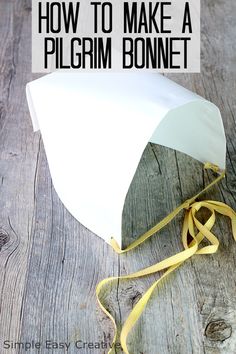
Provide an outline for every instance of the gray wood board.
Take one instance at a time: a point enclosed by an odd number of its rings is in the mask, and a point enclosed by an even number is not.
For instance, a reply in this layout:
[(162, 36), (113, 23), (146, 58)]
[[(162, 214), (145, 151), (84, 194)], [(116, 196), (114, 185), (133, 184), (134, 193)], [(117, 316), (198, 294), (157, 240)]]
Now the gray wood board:
[[(119, 257), (98, 237), (77, 222), (63, 206), (53, 188), (42, 141), (39, 133), (33, 133), (26, 101), (24, 88), (26, 83), (36, 77), (31, 74), (30, 54), (31, 48), (31, 14), (30, 1), (16, 0), (0, 0), (0, 93), (0, 301), (0, 353), (24, 353), (23, 349), (3, 349), (3, 340), (26, 342), (52, 340), (59, 341), (110, 342), (113, 334), (112, 324), (96, 305), (95, 288), (98, 281), (108, 276), (129, 273), (152, 264), (182, 249), (180, 235), (183, 218), (179, 216), (159, 234), (134, 251)], [(233, 240), (229, 220), (219, 216), (214, 230), (221, 242), (218, 253), (211, 256), (197, 256), (187, 262), (164, 282), (155, 293), (129, 339), (129, 346), (131, 354), (187, 354), (191, 353), (198, 354), (236, 353), (236, 294), (235, 258), (236, 246)], [(202, 74), (189, 74), (169, 75), (172, 79), (215, 103), (221, 109), (227, 137), (227, 176), (223, 183), (211, 190), (206, 197), (226, 202), (236, 210), (236, 186), (235, 173), (236, 163), (235, 90), (236, 86), (235, 61), (236, 44), (235, 40), (236, 26), (235, 20), (236, 6), (235, 1), (209, 0), (202, 2)], [(150, 143), (145, 150), (128, 194), (124, 209), (123, 230), (126, 244), (161, 219), (184, 200), (197, 192), (214, 177), (212, 173), (202, 171), (202, 164), (180, 153)], [(135, 281), (121, 281), (108, 288), (103, 295), (107, 306), (115, 315), (118, 322), (123, 322), (135, 303), (158, 275)], [(107, 350), (70, 348), (69, 353), (106, 353)], [(46, 354), (53, 351), (42, 349), (29, 351)], [(66, 352), (62, 349), (54, 352)]]

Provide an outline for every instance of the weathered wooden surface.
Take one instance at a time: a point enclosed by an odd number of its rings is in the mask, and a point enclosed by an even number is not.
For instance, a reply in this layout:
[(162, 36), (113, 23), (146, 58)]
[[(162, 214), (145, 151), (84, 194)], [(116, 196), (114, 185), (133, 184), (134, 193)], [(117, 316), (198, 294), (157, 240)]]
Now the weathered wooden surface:
[[(182, 215), (160, 233), (135, 251), (120, 258), (112, 252), (111, 248), (81, 225), (64, 209), (53, 188), (40, 135), (33, 133), (25, 98), (24, 85), (33, 78), (30, 66), (30, 1), (16, 0), (0, 0), (0, 208), (0, 353), (25, 353), (23, 349), (3, 349), (3, 340), (29, 342), (50, 340), (61, 341), (110, 342), (113, 331), (111, 323), (99, 310), (95, 301), (95, 287), (98, 281), (107, 276), (128, 273), (154, 263), (181, 249), (180, 236)], [(129, 338), (130, 350), (132, 354), (190, 354), (236, 354), (236, 257), (236, 246), (232, 237), (229, 221), (219, 216), (215, 230), (221, 241), (220, 251), (212, 256), (198, 256), (187, 262), (156, 291), (144, 314)], [(225, 201), (236, 209), (236, 150), (235, 101), (236, 83), (235, 62), (236, 4), (234, 0), (207, 0), (202, 3), (202, 74), (170, 75), (173, 79), (217, 104), (222, 111), (228, 143), (227, 162), (228, 175), (225, 181), (208, 194), (209, 198)], [(211, 173), (203, 173), (201, 164), (182, 154), (150, 144), (146, 148), (127, 198), (124, 213), (123, 233), (134, 237), (162, 218), (181, 202), (202, 188), (212, 177)], [(118, 282), (104, 295), (110, 310), (116, 313), (116, 320), (123, 322), (134, 303), (157, 276), (136, 281)], [(107, 353), (105, 349), (78, 349), (69, 348), (69, 353)], [(29, 353), (51, 353), (53, 350), (35, 349)], [(63, 348), (53, 352), (66, 352)], [(126, 243), (131, 241), (130, 237), (126, 237)]]

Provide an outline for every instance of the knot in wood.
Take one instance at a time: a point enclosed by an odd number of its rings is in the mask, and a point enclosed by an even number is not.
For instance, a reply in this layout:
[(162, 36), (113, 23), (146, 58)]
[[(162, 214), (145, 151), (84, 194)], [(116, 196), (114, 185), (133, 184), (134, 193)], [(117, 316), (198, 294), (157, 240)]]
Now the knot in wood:
[(205, 334), (208, 339), (212, 341), (223, 341), (227, 339), (231, 336), (232, 332), (232, 328), (230, 324), (226, 323), (224, 320), (220, 319), (221, 320), (212, 321), (208, 323), (205, 330)]
[(10, 238), (7, 232), (2, 229), (0, 231), (0, 252), (2, 248), (7, 242), (8, 242)]

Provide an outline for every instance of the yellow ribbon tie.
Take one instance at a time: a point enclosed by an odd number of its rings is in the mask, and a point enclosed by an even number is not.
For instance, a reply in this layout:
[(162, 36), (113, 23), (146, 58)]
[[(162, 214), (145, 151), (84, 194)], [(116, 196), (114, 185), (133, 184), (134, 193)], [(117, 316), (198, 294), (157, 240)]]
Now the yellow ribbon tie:
[[(159, 283), (168, 275), (181, 265), (185, 261), (196, 254), (211, 254), (217, 252), (219, 245), (219, 240), (211, 231), (216, 219), (216, 212), (223, 215), (227, 216), (231, 219), (233, 236), (236, 241), (236, 214), (234, 210), (224, 203), (210, 200), (200, 201), (195, 201), (198, 197), (224, 178), (226, 171), (220, 171), (218, 166), (208, 163), (204, 165), (204, 169), (210, 169), (221, 174), (218, 177), (199, 193), (179, 206), (155, 226), (141, 236), (129, 246), (122, 251), (116, 241), (112, 237), (111, 244), (114, 250), (119, 254), (127, 252), (135, 248), (164, 227), (182, 210), (186, 208), (182, 231), (182, 241), (184, 250), (155, 264), (151, 266), (130, 274), (117, 277), (109, 277), (99, 282), (96, 289), (96, 294), (98, 303), (103, 312), (110, 318), (114, 326), (115, 332), (111, 347), (108, 354), (112, 353), (117, 339), (117, 326), (114, 318), (106, 309), (102, 303), (100, 297), (100, 292), (105, 285), (114, 280), (137, 278), (155, 273), (162, 270), (166, 270), (164, 274), (156, 281), (152, 285), (144, 294), (131, 311), (122, 328), (120, 336), (120, 340), (122, 348), (125, 354), (129, 354), (127, 343), (127, 338), (129, 333), (143, 312), (153, 292)], [(204, 225), (197, 219), (196, 214), (203, 207), (210, 211), (210, 216)], [(198, 248), (205, 237), (209, 241), (209, 245)], [(191, 241), (188, 240), (188, 234), (191, 238)], [(195, 230), (199, 230), (196, 235)]]

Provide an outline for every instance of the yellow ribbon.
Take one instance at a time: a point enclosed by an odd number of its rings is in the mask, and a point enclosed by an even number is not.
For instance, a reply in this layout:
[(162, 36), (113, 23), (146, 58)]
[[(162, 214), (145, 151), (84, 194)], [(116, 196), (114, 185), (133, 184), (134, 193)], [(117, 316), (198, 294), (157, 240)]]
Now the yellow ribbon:
[[(221, 174), (216, 179), (200, 192), (192, 198), (186, 201), (178, 207), (156, 225), (140, 237), (124, 250), (121, 250), (116, 241), (112, 237), (111, 244), (114, 250), (119, 254), (127, 252), (135, 248), (164, 227), (182, 210), (186, 208), (182, 231), (182, 242), (185, 250), (165, 259), (158, 263), (134, 273), (117, 277), (109, 277), (99, 282), (96, 289), (96, 294), (98, 303), (102, 310), (111, 320), (114, 326), (115, 332), (112, 344), (108, 354), (112, 353), (117, 339), (117, 325), (112, 315), (105, 308), (100, 299), (100, 294), (103, 287), (113, 280), (137, 278), (158, 272), (162, 270), (166, 270), (164, 274), (156, 281), (152, 285), (140, 299), (131, 311), (122, 328), (120, 336), (120, 340), (122, 348), (125, 354), (129, 354), (127, 343), (127, 338), (129, 333), (143, 312), (154, 290), (157, 286), (164, 278), (181, 265), (185, 261), (196, 254), (211, 254), (217, 252), (219, 245), (219, 240), (211, 231), (216, 219), (216, 212), (223, 215), (227, 216), (231, 219), (233, 236), (236, 241), (236, 214), (234, 210), (227, 205), (221, 202), (207, 200), (203, 201), (195, 201), (198, 197), (224, 178), (226, 171), (220, 171), (218, 166), (209, 163), (204, 164), (204, 169), (210, 169)], [(207, 208), (210, 212), (210, 216), (204, 225), (197, 219), (196, 214), (202, 207)], [(208, 240), (210, 244), (206, 246), (198, 248), (204, 238)], [(191, 242), (188, 241), (188, 234), (191, 238)], [(196, 235), (195, 230), (199, 230)]]

